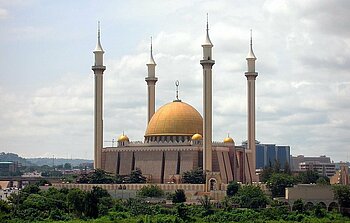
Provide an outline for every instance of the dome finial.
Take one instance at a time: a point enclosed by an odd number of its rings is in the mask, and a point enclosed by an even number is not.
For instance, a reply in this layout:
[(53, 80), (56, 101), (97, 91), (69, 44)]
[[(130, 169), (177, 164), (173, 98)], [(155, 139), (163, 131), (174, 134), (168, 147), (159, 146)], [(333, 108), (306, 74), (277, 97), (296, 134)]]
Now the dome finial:
[(175, 81), (176, 91), (176, 100), (173, 101), (175, 102), (181, 102), (181, 100), (179, 98), (179, 81), (177, 80)]

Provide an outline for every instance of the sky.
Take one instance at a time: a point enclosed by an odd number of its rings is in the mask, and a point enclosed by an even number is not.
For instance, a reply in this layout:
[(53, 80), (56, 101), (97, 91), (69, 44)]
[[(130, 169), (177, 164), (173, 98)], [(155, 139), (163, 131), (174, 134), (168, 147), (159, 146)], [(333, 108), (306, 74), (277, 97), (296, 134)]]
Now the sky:
[(124, 132), (133, 141), (142, 141), (147, 125), (147, 89), (145, 79), (149, 57), (150, 37), (153, 36), (154, 58), (157, 64), (156, 109), (175, 99), (175, 81), (180, 80), (179, 95), (181, 100), (192, 105), (202, 114), (202, 68), (199, 62), (202, 54), (201, 44), (205, 39), (206, 13), (209, 13), (210, 38), (213, 44), (213, 58), (216, 62), (213, 68), (213, 139), (221, 142), (229, 133), (238, 146), (247, 138), (246, 66), (246, 58), (249, 47), (250, 29), (253, 29), (253, 45), (258, 75), (256, 82), (256, 137), (260, 142), (291, 146), (291, 153), (295, 155), (316, 156), (325, 155), (336, 161), (349, 161), (350, 149), (350, 13), (350, 1), (282, 0), (253, 1), (247, 0), (210, 0), (94, 1), (0, 0), (0, 151), (16, 153), (25, 157), (93, 158), (93, 113), (94, 77), (91, 69), (97, 34), (97, 21), (101, 21), (101, 43), (105, 51), (104, 96), (104, 134), (105, 146), (111, 146), (111, 141)]

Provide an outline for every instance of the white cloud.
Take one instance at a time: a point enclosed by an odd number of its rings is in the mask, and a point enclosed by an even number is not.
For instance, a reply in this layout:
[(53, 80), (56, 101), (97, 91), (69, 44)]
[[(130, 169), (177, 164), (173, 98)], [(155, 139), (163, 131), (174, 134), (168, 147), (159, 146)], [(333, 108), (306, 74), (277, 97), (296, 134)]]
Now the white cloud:
[(0, 8), (0, 19), (6, 19), (7, 18), (9, 13), (8, 12), (6, 9)]
[[(156, 91), (158, 107), (174, 99), (175, 93), (174, 80), (180, 80), (180, 98), (194, 106), (198, 111), (202, 110), (202, 69), (199, 63), (201, 56), (201, 42), (204, 36), (204, 26), (205, 12), (210, 11), (210, 36), (214, 44), (213, 53), (216, 63), (213, 68), (214, 140), (221, 140), (229, 133), (237, 143), (246, 139), (246, 80), (244, 73), (246, 69), (245, 60), (249, 42), (249, 29), (253, 28), (254, 50), (257, 57), (257, 68), (259, 75), (256, 81), (257, 139), (263, 143), (273, 143), (291, 145), (293, 154), (317, 155), (326, 154), (337, 160), (344, 159), (350, 141), (348, 137), (350, 126), (348, 95), (350, 95), (350, 78), (348, 74), (350, 53), (349, 26), (343, 25), (349, 23), (347, 11), (350, 7), (346, 1), (341, 1), (340, 6), (328, 2), (282, 1), (267, 1), (253, 6), (244, 1), (240, 2), (223, 1), (211, 3), (214, 8), (209, 7), (204, 0), (197, 8), (195, 3), (176, 1), (171, 9), (167, 10), (163, 3), (154, 3), (155, 9), (148, 5), (142, 10), (135, 8), (131, 10), (130, 16), (124, 18), (125, 26), (136, 25), (145, 20), (152, 20), (160, 31), (154, 35), (154, 49), (158, 81)], [(68, 152), (74, 156), (92, 157), (93, 115), (93, 76), (86, 74), (87, 70), (83, 68), (77, 72), (66, 74), (60, 79), (27, 95), (6, 92), (4, 86), (0, 87), (1, 115), (0, 139), (2, 148), (30, 156), (54, 153), (63, 157)], [(115, 44), (129, 41), (128, 36), (137, 35), (137, 43), (122, 56), (115, 56), (104, 41), (107, 69), (104, 76), (105, 104), (104, 116), (105, 140), (109, 141), (125, 131), (132, 140), (142, 140), (146, 125), (146, 63), (149, 57), (149, 39), (141, 40), (149, 33), (128, 33), (122, 38), (123, 29), (115, 33)], [(14, 32), (21, 33), (33, 39), (40, 39), (48, 35), (54, 39), (54, 31), (50, 28), (34, 28), (41, 26), (33, 25), (15, 27)], [(160, 12), (164, 18), (161, 22), (156, 12)], [(340, 14), (336, 16), (336, 9), (342, 6)], [(323, 15), (332, 22), (324, 21)]]

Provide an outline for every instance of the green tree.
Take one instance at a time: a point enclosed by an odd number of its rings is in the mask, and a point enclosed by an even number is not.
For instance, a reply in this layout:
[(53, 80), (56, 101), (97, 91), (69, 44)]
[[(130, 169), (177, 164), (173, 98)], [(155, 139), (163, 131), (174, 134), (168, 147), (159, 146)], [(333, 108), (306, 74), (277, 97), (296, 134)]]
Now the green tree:
[(304, 210), (304, 201), (303, 203), (302, 199), (299, 199), (295, 201), (294, 202), (292, 206), (292, 210), (297, 212), (302, 213)]
[(35, 184), (38, 186), (43, 186), (47, 185), (50, 186), (52, 185), (49, 181), (45, 179), (41, 179), (40, 181)]
[(65, 163), (64, 165), (64, 169), (67, 170), (71, 170), (72, 168), (72, 167), (71, 163)]
[(162, 197), (164, 195), (164, 191), (158, 186), (156, 185), (148, 185), (143, 187), (138, 191), (138, 195), (142, 197)]
[(6, 201), (2, 200), (0, 200), (0, 212), (5, 213), (10, 213), (11, 209), (11, 207)]
[(213, 213), (213, 206), (210, 200), (210, 197), (207, 195), (205, 195), (199, 199), (199, 201), (201, 205), (201, 206), (204, 210), (205, 211), (205, 215), (208, 215)]
[(146, 177), (142, 175), (142, 173), (141, 169), (137, 168), (134, 170), (133, 170), (129, 176), (125, 177), (125, 182), (128, 183), (132, 184), (135, 183), (146, 183)]
[(320, 177), (316, 180), (316, 184), (321, 185), (330, 185), (330, 179), (326, 176), (322, 176)]
[(113, 206), (113, 201), (110, 195), (106, 190), (99, 187), (94, 186), (92, 190), (91, 191), (86, 193), (85, 200), (85, 215), (90, 218), (96, 218), (101, 215), (106, 214), (106, 210), (107, 210)]
[(298, 177), (297, 178), (298, 182), (304, 184), (309, 184), (314, 183), (314, 185), (319, 177), (318, 173), (316, 171), (312, 170), (306, 170), (308, 171), (299, 173)]
[(83, 191), (78, 189), (70, 189), (67, 195), (67, 199), (69, 210), (75, 214), (75, 216), (80, 217), (81, 217), (85, 209), (85, 205), (84, 202), (86, 199), (86, 192)]
[(186, 198), (185, 191), (182, 189), (177, 189), (173, 195), (172, 198), (172, 202), (175, 203), (181, 203), (186, 202)]
[(280, 173), (281, 171), (281, 165), (279, 161), (280, 160), (275, 159), (274, 165), (273, 168), (273, 172), (276, 173)]
[(268, 200), (266, 196), (259, 186), (249, 185), (245, 185), (240, 188), (237, 193), (234, 197), (235, 202), (244, 208), (250, 208), (254, 209), (259, 208), (265, 208), (268, 202)]
[(267, 182), (271, 176), (274, 172), (274, 170), (273, 170), (271, 162), (269, 162), (269, 165), (263, 168), (263, 169), (260, 174), (260, 181), (263, 182)]
[(204, 171), (200, 168), (197, 168), (192, 170), (184, 172), (182, 177), (182, 181), (183, 183), (194, 184), (204, 184), (205, 182), (205, 175)]
[(94, 184), (109, 184), (114, 182), (113, 178), (110, 173), (109, 173), (102, 169), (95, 169), (94, 172), (91, 173), (89, 177), (89, 183)]
[(333, 185), (334, 197), (337, 201), (338, 199), (338, 202), (341, 208), (350, 208), (350, 186), (348, 185), (335, 185), (334, 187)]
[(176, 211), (178, 216), (185, 222), (190, 222), (191, 216), (191, 214), (188, 207), (182, 203), (177, 205), (176, 206)]
[(231, 197), (235, 195), (238, 191), (241, 186), (238, 182), (234, 181), (230, 181), (232, 182), (228, 182), (230, 183), (228, 184), (226, 192), (227, 196)]
[(270, 178), (267, 182), (267, 186), (270, 190), (272, 194), (273, 197), (283, 197), (285, 194), (285, 188), (287, 187), (291, 187), (293, 186), (295, 181), (294, 177), (285, 173), (273, 173)]
[(37, 186), (39, 185), (31, 184), (27, 186), (20, 192), (31, 194), (35, 194), (39, 192), (40, 190), (41, 189)]
[(98, 216), (98, 197), (91, 191), (86, 193), (84, 204), (85, 202), (84, 215), (90, 218), (97, 218)]
[(286, 161), (284, 165), (283, 172), (286, 174), (291, 175), (292, 173), (289, 162)]

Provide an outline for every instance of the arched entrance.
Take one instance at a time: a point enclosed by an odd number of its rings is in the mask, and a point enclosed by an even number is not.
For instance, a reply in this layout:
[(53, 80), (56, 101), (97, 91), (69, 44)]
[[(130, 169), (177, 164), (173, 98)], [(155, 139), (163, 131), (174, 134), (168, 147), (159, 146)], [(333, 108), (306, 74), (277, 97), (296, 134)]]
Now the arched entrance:
[(209, 181), (209, 189), (210, 191), (217, 190), (217, 180), (215, 178), (211, 178)]
[(319, 202), (317, 205), (321, 208), (327, 210), (327, 205), (323, 202)]
[(328, 207), (328, 211), (339, 211), (339, 205), (335, 202), (331, 202)]
[(309, 203), (308, 201), (305, 205), (305, 209), (307, 210), (311, 210), (314, 206), (314, 204), (313, 203), (309, 201)]

